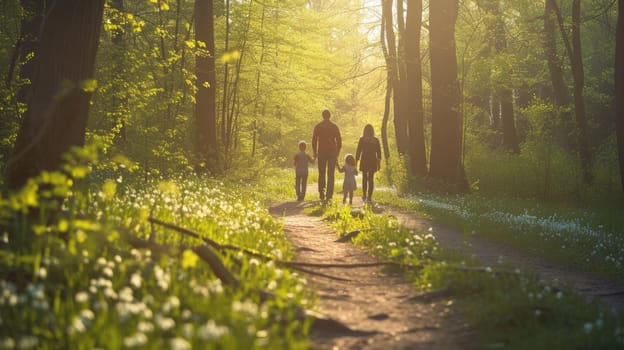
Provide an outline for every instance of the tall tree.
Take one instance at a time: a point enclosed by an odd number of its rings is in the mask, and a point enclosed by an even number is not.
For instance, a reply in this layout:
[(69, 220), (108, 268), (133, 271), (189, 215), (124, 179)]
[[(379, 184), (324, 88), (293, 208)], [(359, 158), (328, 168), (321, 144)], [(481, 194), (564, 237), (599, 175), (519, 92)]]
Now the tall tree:
[(586, 184), (591, 184), (593, 180), (592, 170), (592, 158), (588, 141), (588, 132), (586, 112), (584, 97), (584, 68), (582, 59), (581, 36), (580, 32), (581, 28), (581, 5), (580, 0), (572, 0), (571, 39), (568, 35), (565, 29), (562, 13), (555, 0), (548, 0), (551, 2), (558, 21), (560, 31), (569, 59), (571, 65), (573, 80), (573, 90), (574, 108), (576, 123), (576, 147), (580, 160), (583, 173), (583, 178)]
[(27, 111), (23, 120), (8, 168), (7, 183), (14, 188), (22, 186), (28, 178), (36, 175), (43, 170), (54, 170), (61, 164), (63, 154), (73, 146), (83, 146), (89, 107), (89, 102), (94, 89), (93, 72), (103, 14), (104, 0), (56, 0), (46, 15), (40, 37), (36, 45), (34, 63), (34, 77)]
[(397, 6), (398, 11), (401, 19), (397, 20), (399, 36), (400, 40), (398, 46), (394, 29), (393, 11), (392, 8), (393, 0), (382, 0), (382, 23), (384, 26), (383, 31), (385, 34), (384, 40), (386, 50), (384, 51), (386, 63), (386, 67), (392, 88), (393, 123), (394, 127), (397, 149), (400, 154), (405, 154), (408, 148), (407, 121), (405, 117), (404, 98), (406, 94), (405, 75), (404, 62), (400, 60), (404, 58), (404, 50), (401, 46), (403, 43), (401, 36), (404, 31), (403, 10), (402, 1), (398, 0), (401, 4)]
[(458, 0), (438, 0), (430, 2), (429, 13), (432, 107), (432, 131), (430, 165), (430, 176), (442, 180), (456, 187), (457, 191), (468, 189), (461, 157), (462, 149), (462, 122), (459, 110), (460, 104), (460, 93), (457, 72), (458, 74), (455, 40), (455, 27), (458, 11)]
[[(492, 111), (494, 115), (493, 120), (498, 120), (498, 113), (500, 113), (500, 120), (502, 128), (503, 138), (503, 147), (507, 150), (515, 153), (519, 153), (519, 147), (515, 124), (513, 93), (511, 88), (507, 86), (508, 82), (495, 81), (494, 93), (492, 99), (493, 106)], [(486, 11), (486, 27), (487, 33), (490, 43), (490, 49), (494, 55), (504, 54), (507, 49), (506, 30), (503, 15), (500, 6), (500, 0), (479, 0), (478, 5)]]
[(618, 155), (620, 170), (620, 175), (622, 184), (622, 188), (624, 191), (624, 0), (618, 0), (618, 14), (616, 34), (615, 74), (615, 97), (616, 130), (618, 145)]
[[(228, 93), (229, 85), (229, 65), (227, 59), (224, 64), (223, 85), (223, 95), (221, 113), (221, 142), (225, 149), (226, 157), (229, 153), (230, 143), (227, 125), (228, 125), (228, 103), (229, 97)], [(230, 25), (230, 0), (226, 0), (225, 5), (225, 43), (224, 52), (229, 52)]]
[(216, 86), (214, 24), (213, 0), (196, 0), (194, 13), (195, 19), (195, 38), (198, 43), (197, 47), (205, 47), (205, 51), (200, 51), (200, 53), (196, 58), (196, 99), (195, 112), (196, 134), (196, 151), (198, 154), (200, 162), (207, 162), (209, 169), (215, 166), (217, 150), (216, 109)]
[(396, 64), (391, 55), (396, 46), (391, 46), (387, 39), (389, 38), (388, 29), (393, 33), (392, 24), (392, 15), (388, 16), (388, 11), (392, 12), (391, 0), (382, 0), (382, 13), (381, 20), (380, 41), (386, 65), (386, 87), (384, 105), (384, 113), (381, 128), (382, 146), (383, 144), (384, 157), (387, 163), (390, 156), (390, 152), (388, 144), (387, 129), (388, 119), (389, 121), (390, 108), (393, 92), (396, 93), (394, 88), (396, 84)]
[(427, 174), (424, 128), (422, 77), (421, 47), (420, 42), (421, 37), (422, 15), (422, 0), (408, 0), (407, 5), (406, 27), (405, 32), (405, 48), (406, 66), (407, 94), (406, 100), (409, 137), (409, 156), (412, 175), (423, 176)]
[(563, 70), (561, 67), (557, 48), (556, 31), (556, 15), (555, 10), (557, 7), (555, 0), (545, 0), (544, 23), (544, 47), (545, 55), (548, 66), (552, 88), (553, 101), (557, 106), (562, 107), (570, 104), (570, 97), (569, 92), (564, 80)]
[[(407, 106), (408, 97), (407, 92), (408, 87), (406, 61), (406, 30), (404, 4), (404, 0), (396, 0), (397, 37), (398, 37), (396, 54), (397, 76), (394, 98), (394, 125), (398, 152), (401, 154), (409, 154), (409, 146)], [(388, 11), (392, 16), (392, 10)]]

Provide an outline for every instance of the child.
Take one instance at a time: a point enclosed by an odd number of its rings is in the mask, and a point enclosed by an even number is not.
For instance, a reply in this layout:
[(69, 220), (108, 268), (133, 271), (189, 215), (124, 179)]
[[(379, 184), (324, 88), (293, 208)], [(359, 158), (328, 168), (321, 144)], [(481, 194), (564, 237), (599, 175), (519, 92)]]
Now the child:
[(307, 184), (308, 170), (308, 164), (314, 160), (305, 152), (307, 145), (305, 141), (300, 141), (298, 145), (300, 151), (294, 156), (294, 162), (296, 173), (296, 192), (298, 201), (303, 201), (305, 196)]
[(351, 154), (346, 154), (344, 161), (345, 163), (343, 167), (338, 166), (338, 170), (345, 173), (343, 185), (343, 204), (346, 204), (347, 194), (349, 198), (349, 204), (352, 204), (353, 193), (357, 187), (355, 178), (357, 174), (356, 163), (354, 156)]
[(363, 202), (366, 204), (371, 201), (374, 187), (374, 178), (375, 172), (380, 170), (382, 154), (379, 140), (375, 136), (373, 127), (368, 123), (363, 130), (362, 136), (359, 141), (356, 152), (356, 161), (359, 162), (359, 169), (362, 173)]

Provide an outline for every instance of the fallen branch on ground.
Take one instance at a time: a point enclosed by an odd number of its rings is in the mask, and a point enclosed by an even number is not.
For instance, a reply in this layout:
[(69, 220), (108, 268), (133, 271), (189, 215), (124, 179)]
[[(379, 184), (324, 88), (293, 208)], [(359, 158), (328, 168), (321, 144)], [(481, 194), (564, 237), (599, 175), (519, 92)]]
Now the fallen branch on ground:
[[(126, 232), (123, 237), (128, 244), (137, 249), (148, 249), (154, 253), (159, 254), (174, 254), (181, 255), (184, 250), (191, 249), (200, 259), (206, 263), (224, 285), (239, 289), (241, 284), (239, 280), (227, 269), (219, 256), (207, 245), (203, 245), (190, 248), (186, 246), (175, 247), (141, 239)], [(311, 331), (330, 331), (353, 336), (359, 336), (376, 334), (378, 331), (362, 331), (354, 330), (343, 323), (333, 319), (329, 318), (310, 310), (305, 309), (295, 305), (297, 319), (301, 321), (310, 317), (313, 321)], [(260, 289), (259, 294), (262, 302), (276, 298), (274, 294)]]
[[(209, 238), (201, 236), (200, 234), (192, 230), (162, 221), (156, 218), (151, 217), (147, 219), (151, 222), (173, 230), (179, 233), (202, 240), (208, 245), (215, 249), (222, 251), (230, 250), (240, 252), (267, 261), (272, 261), (277, 265), (283, 267), (288, 267), (305, 272), (315, 274), (319, 274), (308, 270), (303, 271), (300, 267), (329, 268), (359, 268), (379, 266), (390, 266), (402, 268), (412, 268), (421, 269), (423, 265), (405, 265), (394, 262), (379, 262), (371, 263), (349, 264), (334, 264), (308, 263), (285, 261), (273, 258), (253, 251), (246, 248), (230, 245), (223, 245)], [(324, 275), (323, 276), (335, 279), (341, 279), (341, 278)]]

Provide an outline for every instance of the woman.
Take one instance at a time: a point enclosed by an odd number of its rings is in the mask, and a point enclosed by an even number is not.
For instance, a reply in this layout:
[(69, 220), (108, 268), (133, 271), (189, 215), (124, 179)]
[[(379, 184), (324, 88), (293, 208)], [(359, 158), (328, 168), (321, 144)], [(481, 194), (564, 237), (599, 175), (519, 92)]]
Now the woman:
[(374, 187), (374, 173), (380, 169), (381, 159), (382, 157), (380, 143), (377, 137), (375, 137), (372, 125), (368, 124), (364, 127), (361, 138), (359, 140), (356, 153), (356, 162), (359, 161), (361, 166), (359, 168), (362, 173), (363, 202), (366, 203), (371, 201), (372, 194)]

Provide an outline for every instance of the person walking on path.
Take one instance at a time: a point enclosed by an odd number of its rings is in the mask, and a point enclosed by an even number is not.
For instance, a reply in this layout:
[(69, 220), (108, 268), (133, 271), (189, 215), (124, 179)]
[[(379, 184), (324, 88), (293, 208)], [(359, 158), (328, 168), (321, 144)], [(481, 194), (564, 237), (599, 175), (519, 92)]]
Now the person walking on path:
[(294, 157), (294, 161), (296, 177), (295, 186), (296, 184), (296, 193), (298, 201), (303, 201), (305, 197), (307, 184), (308, 170), (308, 164), (314, 160), (306, 152), (307, 145), (305, 141), (300, 141), (298, 145), (299, 151)]
[(363, 128), (363, 133), (359, 140), (356, 152), (356, 162), (360, 162), (359, 168), (362, 174), (363, 203), (370, 202), (374, 187), (374, 173), (380, 169), (382, 154), (379, 140), (374, 134), (374, 130), (372, 125), (368, 124)]
[(338, 166), (339, 173), (345, 173), (343, 183), (343, 204), (345, 204), (348, 196), (350, 206), (352, 204), (353, 194), (357, 187), (356, 180), (357, 171), (355, 157), (350, 153), (345, 156), (344, 165), (343, 167)]
[(318, 169), (319, 173), (318, 182), (318, 189), (321, 202), (327, 200), (331, 200), (333, 195), (335, 168), (342, 144), (340, 131), (337, 125), (330, 120), (331, 114), (329, 110), (325, 109), (322, 113), (323, 120), (315, 126), (312, 138), (313, 160), (318, 159)]

